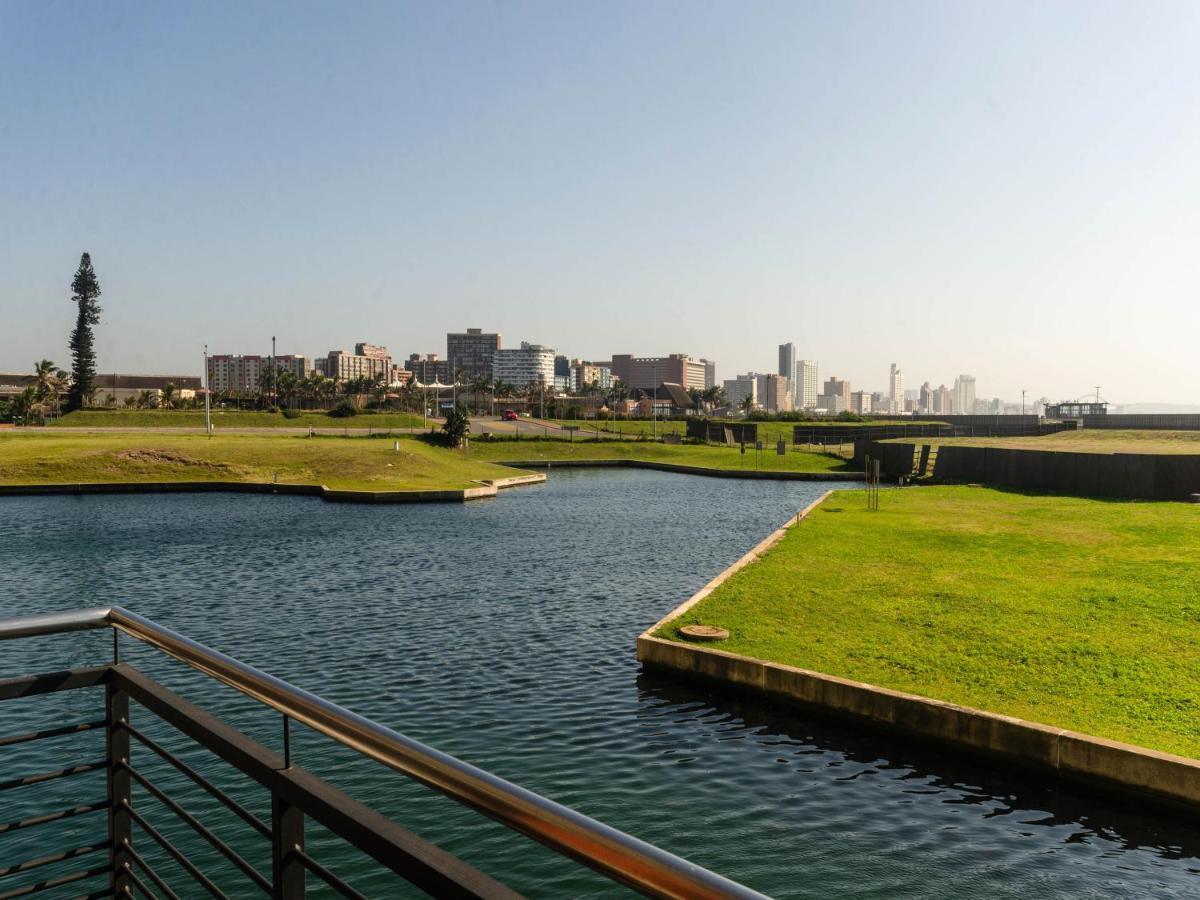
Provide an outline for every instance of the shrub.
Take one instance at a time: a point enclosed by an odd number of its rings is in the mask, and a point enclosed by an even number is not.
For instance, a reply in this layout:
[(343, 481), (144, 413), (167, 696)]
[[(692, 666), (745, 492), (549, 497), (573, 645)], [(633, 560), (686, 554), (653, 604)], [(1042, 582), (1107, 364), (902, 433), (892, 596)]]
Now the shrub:
[(452, 447), (457, 447), (461, 445), (469, 430), (469, 421), (463, 406), (459, 405), (447, 412), (446, 419), (443, 425), (444, 436), (447, 444)]
[(291, 407), (283, 408), (282, 414), (285, 419), (294, 419), (298, 418), (302, 415), (301, 411)]
[(348, 399), (343, 399), (328, 411), (327, 415), (336, 418), (346, 418), (356, 416), (360, 410)]

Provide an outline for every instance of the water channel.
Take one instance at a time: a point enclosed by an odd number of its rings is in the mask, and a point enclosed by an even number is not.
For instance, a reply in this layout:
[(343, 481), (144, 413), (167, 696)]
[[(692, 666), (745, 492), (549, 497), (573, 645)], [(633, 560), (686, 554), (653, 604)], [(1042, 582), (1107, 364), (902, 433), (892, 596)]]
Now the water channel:
[[(1180, 897), (1200, 895), (1200, 831), (1173, 817), (1127, 807), (1030, 777), (992, 771), (955, 756), (815, 719), (783, 715), (641, 674), (633, 652), (635, 636), (828, 486), (815, 483), (741, 482), (625, 470), (553, 472), (548, 484), (465, 505), (366, 507), (326, 504), (309, 499), (230, 495), (12, 498), (0, 502), (0, 617), (118, 603), (379, 721), (776, 897)], [(522, 891), (537, 897), (622, 896), (624, 891), (302, 729), (293, 742), (296, 761)], [(280, 746), (278, 717), (148, 650), (127, 646), (128, 659), (274, 748)], [(0, 644), (0, 677), (105, 661), (107, 636), (89, 633)], [(103, 698), (93, 692), (0, 703), (0, 735), (99, 716)], [(24, 745), (0, 753), (0, 780), (103, 755), (98, 733)], [(17, 860), (100, 835), (101, 822), (80, 819), (0, 837), (0, 861)], [(404, 896), (393, 880), (314, 827), (308, 836), (313, 853), (371, 896)], [(7, 793), (4, 820), (104, 793), (98, 773)], [(240, 836), (238, 822), (148, 759), (144, 766), (258, 865), (268, 856), (257, 835)], [(144, 727), (250, 805), (263, 808), (257, 789), (148, 715)], [(194, 838), (149, 796), (137, 795), (140, 810), (183, 844)], [(219, 876), (229, 874), (198, 845), (195, 858)], [(162, 872), (184, 889), (188, 879), (163, 859)], [(228, 879), (231, 896), (256, 896)]]

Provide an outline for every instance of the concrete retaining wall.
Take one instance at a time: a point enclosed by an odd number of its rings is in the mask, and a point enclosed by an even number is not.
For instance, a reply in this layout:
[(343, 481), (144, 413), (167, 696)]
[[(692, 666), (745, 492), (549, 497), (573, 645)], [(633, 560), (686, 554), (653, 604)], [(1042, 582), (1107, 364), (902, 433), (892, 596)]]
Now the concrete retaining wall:
[(396, 503), (461, 502), (495, 496), (501, 489), (544, 482), (545, 474), (532, 474), (481, 482), (479, 487), (455, 490), (399, 491), (371, 491), (330, 489), (322, 485), (212, 481), (124, 483), (120, 482), (102, 483), (0, 485), (0, 496), (76, 495), (163, 493), (205, 493), (212, 492), (292, 495), (317, 497), (332, 502), (363, 503)]
[(1193, 808), (1200, 799), (1200, 761), (866, 684), (820, 673), (707, 648), (660, 639), (647, 632), (638, 638), (638, 659), (649, 669), (698, 680), (771, 702), (863, 723), (923, 740), (947, 744), (987, 755), (1007, 763), (1114, 790), (1149, 795), (1162, 802)]
[(589, 468), (596, 467), (641, 468), (685, 474), (724, 478), (802, 481), (843, 481), (852, 482), (865, 480), (863, 474), (855, 472), (809, 472), (754, 470), (733, 470), (626, 459), (604, 459), (576, 460), (543, 460), (503, 461), (503, 465), (516, 468)]

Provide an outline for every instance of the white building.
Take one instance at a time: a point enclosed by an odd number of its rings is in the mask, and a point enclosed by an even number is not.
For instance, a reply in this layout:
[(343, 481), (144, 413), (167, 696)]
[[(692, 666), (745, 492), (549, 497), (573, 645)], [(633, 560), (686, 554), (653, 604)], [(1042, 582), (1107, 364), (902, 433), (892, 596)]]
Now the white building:
[(276, 370), (290, 372), (298, 378), (303, 378), (308, 374), (309, 362), (305, 356), (290, 354), (278, 355), (273, 358), (268, 355), (248, 355), (214, 354), (207, 358), (207, 387), (215, 393), (240, 392), (254, 392), (259, 391), (263, 374), (270, 371), (273, 362)]
[(750, 399), (752, 409), (759, 406), (759, 397), (757, 387), (757, 378), (752, 372), (750, 374), (738, 375), (735, 379), (723, 381), (723, 385), (729, 405), (736, 409), (742, 409), (746, 398)]
[(975, 377), (967, 374), (960, 374), (954, 381), (951, 393), (951, 414), (970, 415), (975, 413)]
[(522, 342), (519, 348), (501, 349), (496, 350), (493, 356), (492, 381), (500, 381), (520, 387), (536, 382), (546, 385), (553, 385), (555, 378), (555, 349), (546, 346)]
[(905, 412), (905, 394), (903, 386), (903, 376), (896, 363), (891, 363), (889, 377), (888, 412), (892, 414), (899, 414)]
[(816, 409), (819, 389), (818, 374), (818, 367), (816, 361), (810, 360), (801, 360), (797, 365), (796, 385), (795, 389), (797, 406), (802, 409)]

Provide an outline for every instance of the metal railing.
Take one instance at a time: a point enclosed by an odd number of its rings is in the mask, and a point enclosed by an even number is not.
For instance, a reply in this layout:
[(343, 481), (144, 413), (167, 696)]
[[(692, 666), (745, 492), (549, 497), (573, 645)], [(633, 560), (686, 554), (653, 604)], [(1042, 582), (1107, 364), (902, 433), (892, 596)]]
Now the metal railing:
[[(107, 783), (106, 798), (0, 825), (0, 835), (65, 819), (106, 811), (108, 822), (104, 839), (14, 864), (5, 860), (0, 842), (0, 900), (16, 897), (107, 874), (110, 886), (89, 896), (180, 897), (137, 848), (133, 835), (145, 836), (213, 897), (227, 895), (132, 804), (134, 784), (167, 808), (253, 884), (271, 897), (302, 898), (308, 874), (345, 897), (364, 895), (304, 851), (304, 821), (309, 817), (420, 889), (435, 896), (514, 897), (514, 892), (292, 763), (289, 722), (296, 721), (647, 896), (680, 898), (761, 897), (754, 891), (361, 716), (124, 609), (115, 607), (0, 621), (0, 640), (109, 628), (114, 632), (112, 664), (0, 681), (0, 701), (99, 685), (105, 689), (105, 718), (0, 738), (0, 748), (98, 728), (106, 731), (106, 758), (65, 769), (0, 782), (0, 791), (104, 769)], [(120, 661), (118, 636), (124, 633), (283, 714), (284, 755), (278, 755)], [(212, 797), (271, 845), (272, 872), (262, 873), (132, 763), (131, 749), (136, 743)], [(176, 728), (270, 791), (272, 819), (265, 822), (130, 721), (131, 700)], [(106, 849), (108, 861), (4, 892), (2, 878), (75, 858), (92, 858)]]

